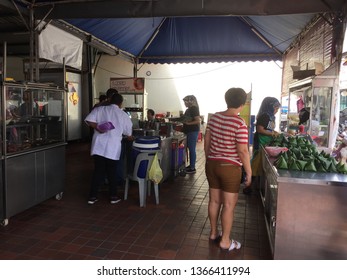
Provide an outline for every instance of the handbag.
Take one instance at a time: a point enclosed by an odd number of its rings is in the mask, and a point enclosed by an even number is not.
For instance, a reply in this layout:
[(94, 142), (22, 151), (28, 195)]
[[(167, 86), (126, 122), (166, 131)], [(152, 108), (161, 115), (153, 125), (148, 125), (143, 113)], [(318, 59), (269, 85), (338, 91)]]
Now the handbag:
[(163, 177), (163, 173), (159, 163), (157, 152), (154, 157), (149, 171), (148, 178), (150, 180), (157, 184), (159, 184)]

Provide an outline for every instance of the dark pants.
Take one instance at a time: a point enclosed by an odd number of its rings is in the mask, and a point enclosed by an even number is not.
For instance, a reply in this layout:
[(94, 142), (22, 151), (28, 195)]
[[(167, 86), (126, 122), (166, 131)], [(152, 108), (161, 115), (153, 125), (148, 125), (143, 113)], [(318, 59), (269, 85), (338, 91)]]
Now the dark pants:
[(193, 132), (189, 132), (186, 134), (187, 138), (187, 146), (189, 153), (189, 164), (190, 168), (195, 169), (196, 159), (196, 148), (198, 137), (199, 131), (191, 131)]
[(90, 197), (97, 197), (99, 188), (99, 186), (103, 184), (105, 180), (105, 173), (109, 182), (110, 196), (117, 196), (117, 184), (119, 181), (117, 174), (119, 164), (119, 160), (114, 160), (108, 159), (102, 156), (94, 155), (94, 171), (92, 179), (90, 194)]

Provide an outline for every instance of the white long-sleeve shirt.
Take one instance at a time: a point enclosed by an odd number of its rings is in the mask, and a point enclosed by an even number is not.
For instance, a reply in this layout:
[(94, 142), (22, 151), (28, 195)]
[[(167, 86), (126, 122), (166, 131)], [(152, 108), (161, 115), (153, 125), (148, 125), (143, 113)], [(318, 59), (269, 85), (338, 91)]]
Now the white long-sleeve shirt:
[(95, 108), (89, 113), (85, 119), (86, 122), (91, 122), (101, 124), (105, 122), (111, 122), (115, 128), (104, 133), (101, 133), (94, 129), (94, 131), (91, 148), (91, 155), (97, 155), (114, 160), (119, 160), (121, 152), (121, 147), (122, 135), (131, 136), (132, 134), (132, 123), (128, 115), (115, 104), (110, 104), (112, 105), (100, 106)]

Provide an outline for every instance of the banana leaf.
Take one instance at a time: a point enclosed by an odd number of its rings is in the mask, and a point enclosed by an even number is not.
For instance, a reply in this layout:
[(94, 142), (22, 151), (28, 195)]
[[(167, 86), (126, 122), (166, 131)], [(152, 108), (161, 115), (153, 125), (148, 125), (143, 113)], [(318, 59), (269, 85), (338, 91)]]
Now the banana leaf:
[(293, 151), (297, 159), (302, 158), (303, 157), (301, 152), (299, 148), (294, 148)]
[(293, 157), (289, 157), (287, 163), (289, 169), (289, 166), (293, 164), (293, 161), (294, 163), (297, 159)]
[(293, 153), (291, 149), (288, 149), (287, 154), (289, 158), (290, 155), (291, 157)]
[(283, 134), (282, 134), (281, 133), (278, 137), (282, 142), (285, 137)]
[(298, 137), (297, 140), (298, 145), (301, 146), (306, 144), (305, 138), (302, 137)]
[(343, 163), (340, 161), (339, 161), (336, 166), (337, 170), (338, 170), (343, 167)]
[(308, 161), (304, 168), (304, 171), (311, 171), (316, 172), (317, 170), (314, 163), (314, 160), (309, 160), (311, 161)]
[(288, 160), (292, 158), (295, 159), (297, 159), (297, 157), (295, 153), (292, 153), (288, 154)]
[(308, 141), (305, 145), (305, 146), (308, 150), (312, 150), (312, 149), (316, 150), (316, 147), (312, 144), (309, 142)]
[(326, 153), (323, 149), (319, 154), (325, 158), (330, 158), (330, 154)]
[(304, 170), (305, 166), (307, 163), (307, 161), (303, 160), (297, 160), (297, 162), (299, 166), (301, 171), (303, 171)]
[(311, 153), (311, 150), (310, 150), (306, 148), (307, 149), (302, 149), (301, 152), (303, 156), (304, 157), (309, 156), (313, 153)]
[(286, 152), (282, 151), (278, 156), (279, 157), (280, 156), (284, 157), (285, 160), (288, 161), (288, 155), (286, 150)]
[(338, 169), (338, 172), (342, 174), (347, 174), (347, 168), (346, 164), (344, 164), (342, 163)]
[(297, 154), (297, 159), (303, 159), (305, 157), (301, 151), (300, 150)]
[(274, 162), (276, 163), (274, 163), (276, 168), (281, 169), (288, 169), (288, 167), (287, 163), (284, 158), (285, 157), (281, 156)]
[(315, 156), (311, 155), (307, 156), (306, 156), (301, 160), (304, 160), (308, 162), (308, 161), (313, 160), (316, 158)]
[(332, 162), (327, 159), (323, 160), (320, 160), (321, 164), (324, 168), (324, 169), (329, 170), (329, 168), (332, 163)]
[(294, 160), (289, 164), (288, 169), (290, 170), (294, 170), (301, 171), (300, 167), (297, 161), (298, 160)]
[(328, 171), (332, 173), (338, 173), (338, 171), (336, 167), (336, 163), (335, 165), (332, 161), (332, 164), (330, 166)]
[(305, 152), (309, 150), (309, 148), (305, 145), (307, 144), (303, 144), (299, 145), (301, 152)]
[(287, 146), (290, 150), (291, 149), (294, 147), (296, 146), (291, 144), (293, 143), (289, 142), (288, 141)]
[(288, 139), (290, 143), (290, 144), (295, 145), (297, 145), (297, 138), (295, 137), (289, 137)]
[(279, 155), (276, 159), (273, 164), (275, 164), (273, 165), (277, 167), (278, 163), (282, 160), (283, 156), (281, 155)]
[[(289, 139), (288, 141), (287, 137), (283, 136), (282, 140), (282, 144), (285, 145), (287, 145), (289, 143)], [(282, 135), (283, 135), (283, 134), (282, 133)]]
[(331, 159), (333, 164), (336, 166), (338, 162), (337, 161), (333, 156), (332, 159)]
[(278, 141), (278, 138), (274, 137), (272, 137), (271, 144), (272, 147), (274, 143), (275, 144), (276, 142), (276, 144), (280, 144), (282, 142)]
[(285, 147), (289, 148), (288, 142), (284, 142), (284, 141), (281, 143), (281, 147)]
[(317, 172), (321, 172), (326, 173), (327, 171), (324, 167), (324, 166), (320, 164), (317, 168), (316, 166)]
[(312, 154), (318, 154), (318, 151), (315, 145), (311, 145), (310, 148)]
[(316, 154), (315, 159), (316, 159), (320, 161), (324, 161), (327, 159), (321, 154), (317, 155)]

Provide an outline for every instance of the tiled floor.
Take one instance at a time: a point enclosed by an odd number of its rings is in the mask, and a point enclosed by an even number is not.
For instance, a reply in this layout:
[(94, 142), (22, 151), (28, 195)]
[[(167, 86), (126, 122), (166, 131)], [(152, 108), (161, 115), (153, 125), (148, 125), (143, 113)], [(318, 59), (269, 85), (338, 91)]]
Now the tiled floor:
[[(175, 260), (232, 259), (241, 260), (245, 259), (264, 260), (272, 258), (266, 231), (262, 206), (259, 196), (255, 193), (249, 196), (240, 194), (235, 213), (232, 237), (240, 241), (243, 245), (240, 250), (229, 252), (221, 251), (218, 246), (209, 242), (209, 224), (207, 215), (208, 195), (208, 186), (204, 172), (203, 144), (199, 142), (197, 147), (198, 153), (197, 173), (188, 175), (164, 182), (160, 187), (160, 205), (155, 204), (153, 195), (148, 199), (146, 208), (139, 208), (136, 184), (131, 186), (128, 200), (112, 206), (109, 202), (106, 189), (102, 191), (98, 202), (94, 205), (87, 205), (87, 198), (93, 166), (89, 153), (89, 143), (70, 143), (67, 147), (67, 170), (66, 187), (62, 200), (50, 199), (10, 218), (8, 226), (0, 228), (0, 259), (31, 259), (40, 260), (44, 259), (61, 260), (76, 259), (80, 260), (89, 259), (95, 260), (102, 259), (148, 260), (153, 259)], [(123, 196), (123, 190), (120, 190), (119, 196)]]

